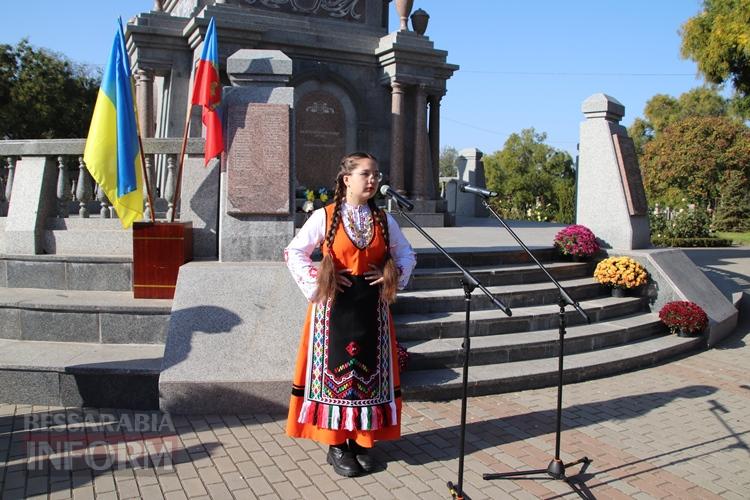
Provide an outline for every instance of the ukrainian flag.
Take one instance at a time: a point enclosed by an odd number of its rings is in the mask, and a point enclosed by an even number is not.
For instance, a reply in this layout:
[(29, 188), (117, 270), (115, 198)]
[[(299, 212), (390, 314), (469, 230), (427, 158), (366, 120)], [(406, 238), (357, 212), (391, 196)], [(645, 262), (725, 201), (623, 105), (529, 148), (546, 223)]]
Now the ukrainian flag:
[(133, 89), (129, 61), (125, 47), (121, 22), (115, 36), (110, 56), (105, 69), (93, 114), (84, 152), (84, 161), (93, 178), (100, 185), (115, 209), (124, 228), (128, 228), (143, 215), (143, 204), (141, 163), (136, 114), (134, 106)]

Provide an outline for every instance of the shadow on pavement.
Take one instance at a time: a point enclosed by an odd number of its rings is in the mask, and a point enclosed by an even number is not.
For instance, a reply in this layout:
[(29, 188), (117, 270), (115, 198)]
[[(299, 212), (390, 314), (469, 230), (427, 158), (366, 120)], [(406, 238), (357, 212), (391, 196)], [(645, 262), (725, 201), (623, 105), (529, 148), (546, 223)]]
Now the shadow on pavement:
[[(570, 406), (563, 409), (563, 430), (567, 430), (598, 423), (636, 418), (681, 398), (698, 398), (713, 394), (717, 391), (717, 387), (702, 385), (691, 385), (676, 390), (648, 393)], [(468, 423), (466, 427), (466, 454), (543, 435), (554, 433), (556, 414), (555, 408), (508, 416), (477, 422)], [(387, 455), (389, 460), (402, 461), (410, 465), (424, 465), (433, 462), (457, 458), (460, 425), (406, 434), (398, 441), (379, 443), (375, 452)]]

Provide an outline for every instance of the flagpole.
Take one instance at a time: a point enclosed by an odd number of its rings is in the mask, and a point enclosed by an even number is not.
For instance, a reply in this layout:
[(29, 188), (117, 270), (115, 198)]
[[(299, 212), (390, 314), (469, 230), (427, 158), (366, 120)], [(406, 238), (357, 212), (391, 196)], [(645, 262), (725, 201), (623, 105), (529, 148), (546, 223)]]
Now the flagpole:
[(151, 189), (151, 184), (146, 166), (145, 159), (145, 155), (141, 135), (139, 130), (137, 136), (138, 138), (140, 155), (142, 167), (142, 172), (145, 184), (146, 184), (147, 199), (149, 204), (150, 210), (150, 215), (151, 223), (155, 223), (155, 207), (153, 201)]
[(189, 123), (193, 104), (189, 101), (185, 122), (183, 138), (180, 155), (178, 163), (178, 168), (173, 205), (173, 209), (170, 218), (170, 222), (174, 222), (175, 214), (177, 210), (177, 206), (181, 192), (181, 180), (188, 136)]
[[(151, 223), (155, 223), (155, 207), (153, 202), (153, 198), (151, 190), (151, 184), (146, 166), (144, 149), (141, 134), (139, 117), (136, 109), (134, 109), (134, 113), (136, 124), (136, 133), (138, 140), (140, 157), (141, 161), (143, 179), (146, 186), (147, 199), (150, 209), (150, 215)], [(131, 95), (135, 95), (134, 88), (134, 82), (131, 77)]]

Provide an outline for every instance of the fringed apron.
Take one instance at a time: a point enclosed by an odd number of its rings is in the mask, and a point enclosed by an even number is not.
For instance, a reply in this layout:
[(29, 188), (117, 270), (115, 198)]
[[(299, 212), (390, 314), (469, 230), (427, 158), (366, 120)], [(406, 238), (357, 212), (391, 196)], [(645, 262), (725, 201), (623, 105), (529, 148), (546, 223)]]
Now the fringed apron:
[[(381, 229), (373, 220), (374, 227), (372, 241), (364, 248), (359, 248), (352, 241), (340, 222), (333, 242), (332, 255), (336, 269), (350, 268), (352, 285), (338, 292), (334, 303), (310, 304), (297, 356), (286, 433), (293, 437), (308, 438), (326, 444), (339, 444), (350, 438), (365, 447), (372, 447), (376, 440), (396, 439), (400, 437), (401, 399), (398, 370), (394, 363), (397, 358), (395, 333), (388, 304), (380, 298), (380, 286), (371, 286), (364, 276), (371, 263), (382, 268), (386, 255), (386, 245)], [(334, 205), (326, 206), (326, 228), (330, 227)], [(324, 243), (322, 251), (326, 254), (330, 251)]]

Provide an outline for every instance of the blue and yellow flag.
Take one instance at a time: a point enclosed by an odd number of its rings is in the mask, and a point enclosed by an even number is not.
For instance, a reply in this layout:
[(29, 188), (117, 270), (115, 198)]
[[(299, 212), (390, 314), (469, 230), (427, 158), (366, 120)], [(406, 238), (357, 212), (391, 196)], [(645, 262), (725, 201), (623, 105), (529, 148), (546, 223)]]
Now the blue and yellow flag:
[(84, 152), (84, 161), (93, 178), (100, 185), (115, 209), (124, 228), (128, 228), (143, 215), (142, 176), (136, 114), (134, 106), (133, 89), (129, 60), (125, 47), (124, 34), (120, 23), (115, 36), (110, 56), (105, 69), (93, 114)]

